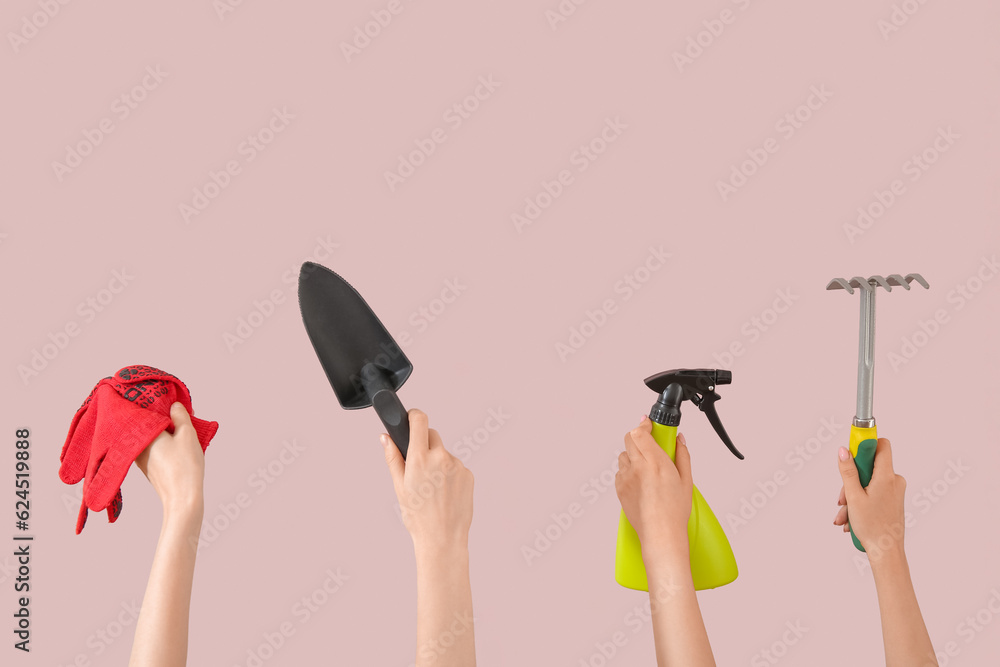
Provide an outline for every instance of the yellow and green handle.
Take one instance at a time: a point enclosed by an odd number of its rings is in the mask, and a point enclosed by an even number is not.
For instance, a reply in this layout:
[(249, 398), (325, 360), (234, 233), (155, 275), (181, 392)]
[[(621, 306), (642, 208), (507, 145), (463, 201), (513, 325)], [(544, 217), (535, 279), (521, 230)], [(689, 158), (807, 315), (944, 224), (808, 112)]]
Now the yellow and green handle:
[[(876, 426), (866, 428), (852, 425), (851, 430), (849, 448), (858, 471), (861, 487), (867, 487), (871, 480), (877, 441)], [(866, 551), (855, 534), (852, 526), (851, 533), (854, 545), (859, 551)]]
[[(737, 564), (730, 544), (719, 522), (696, 486), (693, 491), (692, 508), (688, 523), (691, 569), (695, 590), (701, 590), (719, 587), (734, 581), (738, 575)], [(638, 536), (622, 511), (620, 517), (616, 551), (615, 576), (617, 582), (627, 588), (644, 591), (649, 589)], [(671, 458), (675, 460), (677, 426), (664, 426), (654, 421), (652, 425), (652, 437)]]

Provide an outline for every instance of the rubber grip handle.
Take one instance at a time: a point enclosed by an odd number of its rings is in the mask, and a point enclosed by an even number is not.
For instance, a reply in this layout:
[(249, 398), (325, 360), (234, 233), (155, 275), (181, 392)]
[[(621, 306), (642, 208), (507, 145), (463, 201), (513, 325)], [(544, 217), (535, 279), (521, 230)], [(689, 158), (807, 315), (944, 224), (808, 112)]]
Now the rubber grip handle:
[[(861, 486), (865, 488), (869, 485), (873, 472), (875, 453), (877, 446), (877, 436), (875, 427), (866, 428), (851, 426), (850, 450), (854, 458), (854, 462), (858, 471)], [(850, 531), (854, 545), (859, 550), (865, 553), (865, 549), (851, 527)]]
[(386, 429), (405, 461), (408, 447), (409, 433), (408, 414), (394, 390), (388, 388), (377, 391), (372, 398), (372, 403), (375, 410)]

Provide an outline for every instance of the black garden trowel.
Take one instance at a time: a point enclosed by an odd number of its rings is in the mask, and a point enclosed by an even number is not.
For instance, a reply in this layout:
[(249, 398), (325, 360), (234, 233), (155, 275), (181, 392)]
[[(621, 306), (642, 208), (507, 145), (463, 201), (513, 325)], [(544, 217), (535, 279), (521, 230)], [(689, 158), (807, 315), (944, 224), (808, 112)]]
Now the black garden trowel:
[(330, 383), (342, 407), (349, 410), (373, 407), (404, 458), (407, 452), (409, 430), (407, 413), (396, 394), (413, 370), (412, 365), (378, 318), (358, 292), (340, 276), (323, 266), (307, 261), (300, 269), (298, 295), (301, 314), (309, 338)]

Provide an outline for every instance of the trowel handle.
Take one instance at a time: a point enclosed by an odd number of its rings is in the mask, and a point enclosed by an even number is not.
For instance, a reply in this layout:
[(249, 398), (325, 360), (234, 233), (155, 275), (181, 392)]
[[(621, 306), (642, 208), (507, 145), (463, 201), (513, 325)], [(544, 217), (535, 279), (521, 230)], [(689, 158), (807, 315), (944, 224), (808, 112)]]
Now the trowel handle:
[[(862, 487), (867, 487), (871, 480), (877, 443), (876, 426), (865, 428), (852, 425), (851, 430), (849, 447), (859, 474), (859, 479)], [(851, 533), (854, 545), (859, 551), (866, 551), (851, 527)]]
[(372, 403), (375, 410), (393, 441), (399, 450), (405, 461), (407, 452), (410, 432), (407, 413), (395, 391), (389, 388), (385, 388), (377, 391), (372, 397)]

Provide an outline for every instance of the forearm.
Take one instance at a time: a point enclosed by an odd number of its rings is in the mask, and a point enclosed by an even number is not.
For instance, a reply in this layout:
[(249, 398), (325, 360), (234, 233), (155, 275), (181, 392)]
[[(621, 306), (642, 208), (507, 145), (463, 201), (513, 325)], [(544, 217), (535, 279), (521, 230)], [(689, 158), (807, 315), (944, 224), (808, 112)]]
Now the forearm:
[(920, 611), (905, 555), (901, 548), (872, 558), (871, 563), (879, 601), (886, 662), (886, 667), (923, 667), (937, 664), (932, 644)]
[(416, 546), (417, 584), (417, 648), (416, 667), (424, 667), (432, 664), (436, 667), (475, 667), (475, 649), (471, 587), (469, 573), (469, 556), (467, 543), (447, 546)]
[(685, 534), (684, 539), (677, 539), (661, 544), (650, 544), (643, 557), (647, 574), (654, 638), (658, 667), (714, 667), (715, 663), (704, 622), (698, 604), (691, 573), (689, 551)]
[(133, 667), (182, 667), (186, 664), (190, 605), (198, 538), (204, 513), (203, 505), (200, 501), (181, 508), (165, 508), (163, 523), (137, 625), (129, 665)]

